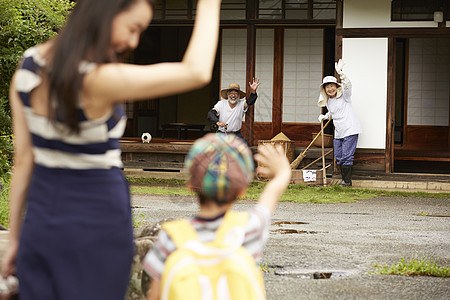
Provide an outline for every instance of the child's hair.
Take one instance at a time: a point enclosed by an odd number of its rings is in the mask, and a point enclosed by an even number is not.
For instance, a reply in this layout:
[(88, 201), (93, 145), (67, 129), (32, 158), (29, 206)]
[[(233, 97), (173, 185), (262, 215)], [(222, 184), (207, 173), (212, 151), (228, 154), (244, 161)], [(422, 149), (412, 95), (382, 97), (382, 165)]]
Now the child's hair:
[(242, 139), (233, 134), (221, 134), (209, 133), (195, 142), (186, 158), (185, 167), (190, 176), (189, 183), (193, 191), (197, 193), (201, 204), (205, 204), (209, 202), (214, 202), (220, 206), (230, 203), (238, 197), (240, 192), (244, 191), (247, 188), (253, 177), (254, 163), (251, 151)]

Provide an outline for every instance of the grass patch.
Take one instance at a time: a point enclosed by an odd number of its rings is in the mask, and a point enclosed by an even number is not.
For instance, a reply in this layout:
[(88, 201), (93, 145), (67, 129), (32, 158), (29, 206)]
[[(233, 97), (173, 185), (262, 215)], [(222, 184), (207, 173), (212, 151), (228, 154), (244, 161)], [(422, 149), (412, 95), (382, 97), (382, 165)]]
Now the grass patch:
[(135, 177), (127, 176), (126, 178), (129, 183), (132, 184), (153, 184), (174, 185), (178, 185), (182, 186), (186, 184), (186, 180), (172, 179), (154, 178), (150, 177), (146, 178), (139, 177)]
[(184, 186), (131, 186), (130, 189), (131, 193), (138, 194), (145, 194), (166, 195), (181, 195), (179, 196), (196, 195)]
[[(287, 189), (279, 201), (285, 201), (299, 203), (341, 203), (354, 202), (358, 200), (374, 198), (378, 195), (370, 190), (360, 189), (350, 189), (339, 186), (325, 187), (316, 187), (305, 185), (289, 185)], [(258, 200), (266, 183), (261, 183), (257, 182), (252, 184), (244, 196), (245, 199)]]
[[(280, 201), (286, 201), (298, 203), (344, 203), (355, 202), (358, 200), (375, 198), (380, 196), (401, 197), (445, 198), (450, 198), (450, 193), (433, 193), (419, 192), (387, 191), (366, 189), (354, 188), (347, 188), (337, 185), (329, 187), (319, 187), (297, 184), (291, 184), (282, 196)], [(146, 178), (127, 177), (131, 185), (131, 192), (138, 194), (175, 195), (196, 195), (185, 187), (186, 182), (184, 180), (172, 179)], [(253, 181), (242, 199), (258, 200), (267, 182)], [(138, 184), (149, 184), (144, 186)]]
[(375, 262), (373, 266), (376, 269), (374, 273), (376, 274), (387, 275), (415, 276), (422, 276), (445, 277), (450, 277), (450, 268), (446, 267), (441, 267), (436, 261), (421, 259), (423, 260), (417, 260), (413, 259), (409, 260), (402, 258), (400, 263), (389, 266), (385, 265), (381, 266)]
[(10, 180), (9, 176), (3, 176), (5, 177), (0, 177), (0, 181), (2, 188), (0, 192), (0, 224), (8, 228), (9, 226), (9, 190)]
[(142, 225), (146, 224), (145, 217), (146, 216), (142, 213), (138, 211), (136, 212), (133, 210), (132, 218), (133, 228), (138, 228)]
[(269, 267), (268, 263), (261, 263), (260, 266), (261, 271), (265, 273), (268, 273), (273, 272), (273, 269)]

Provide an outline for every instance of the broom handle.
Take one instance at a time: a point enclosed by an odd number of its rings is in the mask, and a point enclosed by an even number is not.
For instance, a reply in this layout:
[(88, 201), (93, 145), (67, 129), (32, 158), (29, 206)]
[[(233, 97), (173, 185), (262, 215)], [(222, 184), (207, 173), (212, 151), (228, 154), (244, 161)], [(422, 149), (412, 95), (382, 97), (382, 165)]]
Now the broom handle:
[(322, 151), (322, 157), (323, 175), (323, 186), (326, 186), (326, 172), (325, 163), (324, 146), (324, 132), (323, 134), (324, 129), (323, 120), (321, 120), (321, 133), (322, 145), (321, 149)]
[(323, 132), (323, 129), (330, 123), (332, 119), (330, 118), (326, 124), (321, 129), (321, 130), (315, 137), (312, 141), (302, 153), (298, 155), (290, 165), (291, 165), (291, 168), (295, 169), (303, 159), (307, 151), (318, 137), (321, 132)]
[[(307, 153), (306, 152), (311, 146), (319, 136), (322, 132), (323, 133), (324, 128), (326, 128), (326, 126), (330, 123), (332, 119), (330, 118), (326, 124), (322, 127), (320, 132), (318, 133), (317, 134), (310, 144), (305, 149), (302, 153), (303, 154)], [(323, 124), (323, 122), (320, 123)]]
[[(315, 163), (322, 159), (322, 157), (320, 157), (311, 162), (307, 165), (302, 168), (301, 170), (304, 170), (308, 168), (314, 164)], [(330, 150), (324, 154), (325, 157), (329, 155), (333, 150), (334, 149)]]

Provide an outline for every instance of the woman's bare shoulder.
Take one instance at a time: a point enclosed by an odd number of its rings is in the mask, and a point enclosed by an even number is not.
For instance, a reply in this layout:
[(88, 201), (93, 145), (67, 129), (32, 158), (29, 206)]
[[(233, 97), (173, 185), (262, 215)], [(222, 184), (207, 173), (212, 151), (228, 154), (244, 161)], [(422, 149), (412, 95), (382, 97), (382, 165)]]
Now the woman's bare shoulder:
[(50, 59), (52, 51), (54, 44), (54, 40), (50, 40), (43, 43), (39, 44), (35, 46), (37, 53), (41, 58), (48, 62)]

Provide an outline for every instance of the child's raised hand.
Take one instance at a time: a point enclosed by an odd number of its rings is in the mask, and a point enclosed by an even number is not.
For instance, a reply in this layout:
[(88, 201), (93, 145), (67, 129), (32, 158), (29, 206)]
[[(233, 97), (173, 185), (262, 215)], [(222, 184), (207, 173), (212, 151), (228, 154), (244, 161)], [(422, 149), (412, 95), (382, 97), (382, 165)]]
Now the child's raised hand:
[(257, 169), (257, 173), (267, 177), (274, 177), (284, 172), (289, 172), (290, 177), (291, 170), (289, 162), (285, 154), (282, 146), (280, 145), (273, 146), (272, 144), (266, 144), (258, 146), (258, 152), (255, 156), (255, 159), (260, 163)]

